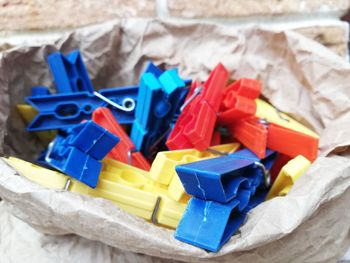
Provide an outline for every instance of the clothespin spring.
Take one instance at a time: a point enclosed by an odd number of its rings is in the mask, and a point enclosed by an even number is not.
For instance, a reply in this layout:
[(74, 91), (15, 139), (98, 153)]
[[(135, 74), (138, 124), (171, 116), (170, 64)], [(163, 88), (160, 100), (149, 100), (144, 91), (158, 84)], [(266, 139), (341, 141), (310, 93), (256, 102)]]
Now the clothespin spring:
[(123, 111), (129, 112), (134, 110), (136, 105), (134, 100), (130, 98), (125, 98), (122, 103), (122, 105), (120, 105), (116, 103), (99, 93), (95, 91), (92, 93), (97, 97), (111, 105), (116, 108)]
[(198, 95), (200, 94), (203, 89), (202, 87), (196, 87), (192, 95), (188, 98), (181, 107), (180, 109), (181, 113), (187, 105)]
[(161, 197), (158, 197), (153, 211), (152, 214), (151, 220), (152, 222), (153, 223), (157, 225), (159, 224), (158, 219), (157, 221), (157, 216), (161, 200)]
[(266, 168), (261, 162), (256, 162), (258, 161), (254, 162), (255, 165), (260, 168), (263, 174), (264, 178), (264, 185), (267, 189), (270, 186), (271, 182), (271, 176), (269, 170), (267, 169)]

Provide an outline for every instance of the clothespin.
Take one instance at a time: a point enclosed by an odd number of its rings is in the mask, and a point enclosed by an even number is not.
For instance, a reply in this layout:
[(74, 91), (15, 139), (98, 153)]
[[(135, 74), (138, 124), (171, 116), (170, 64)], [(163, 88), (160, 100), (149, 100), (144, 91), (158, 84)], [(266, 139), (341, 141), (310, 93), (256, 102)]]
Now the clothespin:
[[(164, 139), (171, 127), (171, 122), (179, 106), (179, 97), (183, 96), (183, 91), (186, 90), (184, 81), (179, 76), (176, 70), (169, 70), (162, 73), (151, 63), (149, 64), (154, 66), (149, 66), (146, 71), (141, 77), (139, 94), (137, 99), (138, 103), (136, 108), (135, 119), (132, 129), (131, 138), (134, 143), (137, 150), (140, 151), (147, 156), (149, 156), (157, 143)], [(152, 73), (148, 73), (147, 71), (156, 72), (156, 75)]]
[(302, 155), (311, 161), (315, 160), (317, 156), (318, 144), (318, 138), (313, 136), (278, 125), (270, 123), (263, 119), (251, 118), (247, 118), (236, 122), (229, 128), (235, 138), (252, 151), (260, 158), (264, 158), (266, 147), (294, 158), (298, 155)]
[(99, 174), (101, 170), (101, 164), (100, 162), (119, 141), (118, 137), (115, 136), (92, 121), (87, 121), (68, 130), (66, 136), (57, 135), (54, 141), (49, 146), (45, 160), (48, 165), (60, 171), (69, 175), (93, 188), (95, 188), (97, 184)]
[(77, 50), (71, 52), (65, 56), (60, 52), (56, 52), (48, 56), (48, 63), (56, 85), (56, 89), (58, 93), (88, 92), (93, 93), (94, 89), (79, 51)]
[(239, 189), (250, 189), (254, 193), (258, 185), (263, 181), (269, 187), (270, 179), (268, 171), (272, 166), (276, 153), (268, 149), (266, 152), (266, 157), (263, 159), (258, 158), (256, 155), (247, 149), (243, 149), (232, 154), (224, 156), (177, 166), (176, 171), (187, 193), (196, 197), (206, 200), (210, 200), (218, 202), (226, 203), (235, 198)]
[(138, 91), (138, 87), (123, 87), (125, 88), (104, 89), (92, 94), (88, 92), (80, 92), (61, 94), (57, 94), (42, 96), (27, 97), (26, 101), (36, 109), (38, 113), (34, 119), (27, 128), (28, 131), (35, 131), (68, 128), (77, 124), (84, 120), (91, 118), (92, 113), (97, 107), (108, 106), (119, 123), (124, 124), (132, 123), (134, 119), (135, 103)]
[(224, 90), (223, 99), (221, 104), (219, 116), (218, 120), (220, 124), (231, 124), (236, 120), (244, 118), (251, 116), (254, 116), (257, 107), (256, 104), (255, 99), (259, 97), (261, 90), (261, 85), (259, 81), (252, 79), (243, 78), (234, 82), (230, 85)]
[(293, 159), (288, 162), (281, 170), (275, 181), (272, 186), (268, 194), (266, 199), (268, 200), (274, 197), (279, 196), (283, 196), (287, 195), (293, 185), (294, 185), (295, 181), (299, 179), (299, 177), (307, 171), (311, 165), (310, 161), (301, 155), (299, 155)]
[(228, 80), (228, 72), (222, 64), (219, 64), (211, 73), (207, 81), (200, 87), (197, 82), (193, 82), (194, 85), (188, 96), (189, 96), (184, 105), (182, 112), (168, 138), (166, 144), (170, 150), (174, 150), (190, 148), (195, 148), (198, 150), (202, 151), (209, 147), (214, 129), (221, 101), (222, 92)]
[(166, 188), (160, 186), (153, 183), (148, 177), (148, 173), (142, 170), (123, 163), (105, 158), (103, 168), (101, 172), (98, 184), (95, 189), (91, 188), (84, 184), (64, 174), (41, 167), (14, 157), (2, 158), (7, 162), (21, 174), (30, 180), (46, 187), (65, 190), (95, 197), (104, 198), (111, 201), (117, 206), (131, 214), (141, 217), (149, 221), (171, 228), (175, 228), (183, 215), (188, 199), (184, 199), (180, 202), (176, 202), (170, 199), (167, 195)]
[[(17, 104), (16, 107), (21, 116), (25, 122), (27, 124), (28, 124), (34, 119), (37, 114), (37, 112), (31, 105), (25, 104)], [(50, 131), (45, 131), (35, 132), (36, 137), (37, 136), (44, 146), (46, 146), (53, 140), (56, 135), (56, 131), (52, 130)]]
[(182, 199), (186, 194), (184, 189), (180, 180), (176, 174), (175, 167), (178, 165), (207, 159), (216, 157), (222, 155), (229, 154), (235, 152), (239, 147), (239, 143), (231, 143), (211, 147), (206, 151), (201, 152), (194, 149), (158, 152), (158, 153), (152, 164), (150, 172), (150, 178), (159, 184), (166, 185), (168, 189), (169, 196), (174, 200), (178, 201)]
[(134, 144), (115, 118), (112, 113), (109, 109), (104, 107), (100, 107), (93, 111), (92, 120), (102, 127), (106, 129), (120, 139), (119, 143), (108, 153), (107, 157), (116, 160), (126, 163), (147, 171), (150, 170), (150, 165), (143, 155), (139, 152), (136, 152)]

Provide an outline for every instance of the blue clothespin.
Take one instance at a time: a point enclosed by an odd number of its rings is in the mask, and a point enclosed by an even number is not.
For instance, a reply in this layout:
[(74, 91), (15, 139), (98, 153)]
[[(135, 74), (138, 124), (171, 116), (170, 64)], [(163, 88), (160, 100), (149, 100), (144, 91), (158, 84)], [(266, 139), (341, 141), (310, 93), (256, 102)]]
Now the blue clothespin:
[(48, 56), (48, 63), (53, 76), (56, 87), (57, 93), (64, 93), (83, 92), (83, 91), (91, 93), (94, 91), (92, 83), (88, 75), (88, 73), (81, 56), (79, 51), (78, 50), (71, 52), (65, 56), (60, 52), (54, 53)]
[(244, 149), (229, 155), (177, 166), (176, 171), (187, 193), (202, 199), (226, 203), (233, 199), (237, 196), (238, 189), (250, 189), (253, 193), (263, 180), (268, 185), (268, 171), (271, 167), (275, 158), (276, 153), (268, 149), (266, 152), (266, 158), (261, 160), (253, 153), (247, 149)]
[(56, 94), (41, 96), (35, 96), (27, 97), (26, 101), (34, 107), (38, 112), (38, 113), (34, 120), (28, 125), (27, 130), (30, 131), (34, 131), (69, 128), (79, 123), (84, 120), (91, 119), (92, 112), (97, 108), (106, 106), (110, 108), (118, 122), (122, 124), (131, 124), (134, 120), (135, 108), (138, 91), (137, 85), (132, 87), (128, 87), (107, 89), (100, 90), (100, 92), (88, 93), (90, 92), (79, 92), (62, 94)]
[(181, 100), (187, 92), (184, 81), (179, 76), (177, 70), (170, 70), (163, 72), (151, 63), (149, 63), (145, 73), (141, 76), (140, 83), (140, 88), (138, 98), (138, 102), (135, 115), (135, 120), (132, 128), (131, 137), (137, 150), (143, 152), (147, 157), (151, 154), (153, 149), (162, 139), (165, 140), (167, 135), (171, 128), (171, 122), (176, 112), (180, 106)]
[(176, 239), (207, 250), (213, 252), (217, 252), (238, 230), (245, 221), (249, 211), (259, 204), (264, 201), (267, 191), (263, 190), (258, 191), (255, 195), (250, 196), (249, 190), (244, 190), (244, 193), (239, 192), (240, 197), (238, 199), (234, 199), (227, 203), (222, 203), (200, 199), (195, 197), (192, 197), (189, 202), (186, 210), (178, 226), (174, 235)]
[(93, 188), (96, 187), (102, 166), (101, 161), (115, 145), (119, 142), (119, 138), (114, 135), (92, 121), (88, 121), (65, 131), (67, 135), (57, 135), (54, 141), (49, 146), (44, 159), (47, 164), (48, 165), (64, 173), (69, 175)]

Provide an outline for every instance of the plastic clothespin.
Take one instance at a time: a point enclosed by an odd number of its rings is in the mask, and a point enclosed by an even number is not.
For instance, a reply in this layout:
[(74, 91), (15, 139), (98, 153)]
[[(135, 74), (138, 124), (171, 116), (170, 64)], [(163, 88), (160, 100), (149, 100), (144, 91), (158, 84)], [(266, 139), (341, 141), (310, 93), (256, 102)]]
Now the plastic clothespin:
[(60, 171), (69, 175), (93, 188), (95, 188), (97, 184), (100, 171), (102, 166), (100, 162), (119, 141), (118, 137), (115, 136), (92, 121), (87, 121), (68, 130), (66, 136), (57, 135), (54, 141), (49, 146), (45, 160), (48, 165)]
[(48, 63), (56, 85), (56, 89), (58, 93), (62, 93), (85, 92), (93, 93), (94, 89), (79, 51), (77, 50), (72, 52), (71, 52), (65, 56), (60, 52), (54, 53), (48, 56)]
[[(135, 120), (132, 129), (131, 138), (135, 144), (136, 149), (147, 156), (151, 155), (152, 151), (161, 140), (165, 140), (165, 137), (171, 129), (171, 122), (177, 110), (180, 106), (179, 101), (180, 97), (183, 96), (183, 90), (186, 90), (184, 81), (179, 76), (176, 70), (170, 70), (160, 73), (152, 63), (149, 64), (151, 65), (147, 68), (145, 73), (141, 76), (137, 108), (136, 106)], [(146, 71), (157, 72), (154, 74)], [(152, 70), (149, 69), (151, 66)]]
[(117, 206), (131, 214), (141, 217), (152, 222), (172, 228), (176, 228), (184, 212), (188, 200), (184, 199), (179, 202), (173, 201), (168, 197), (166, 188), (157, 185), (148, 179), (148, 173), (137, 168), (112, 160), (105, 158), (103, 168), (100, 174), (98, 185), (93, 189), (82, 183), (61, 173), (37, 166), (31, 163), (12, 157), (8, 159), (3, 158), (22, 175), (33, 181), (46, 187), (57, 189), (63, 189), (94, 197), (104, 198), (111, 201)]
[(225, 89), (218, 119), (219, 123), (224, 124), (232, 124), (235, 120), (245, 118), (250, 116), (254, 116), (257, 107), (256, 104), (255, 99), (259, 97), (261, 90), (261, 85), (259, 81), (253, 79), (243, 78), (234, 82)]
[(28, 131), (34, 131), (69, 128), (87, 119), (90, 119), (93, 111), (97, 108), (103, 106), (108, 106), (119, 123), (124, 124), (129, 124), (134, 121), (135, 103), (138, 91), (138, 87), (124, 87), (122, 88), (105, 89), (93, 94), (86, 92), (80, 92), (42, 96), (27, 97), (26, 101), (36, 109), (38, 113), (34, 119), (27, 128)]
[(316, 137), (278, 125), (273, 123), (269, 123), (262, 119), (253, 118), (237, 121), (234, 125), (229, 128), (233, 135), (244, 145), (255, 153), (259, 158), (264, 158), (266, 149), (266, 147), (294, 158), (298, 155), (302, 155), (311, 161), (313, 161), (317, 158), (318, 144), (319, 139)]
[(92, 115), (92, 120), (116, 136), (120, 139), (119, 143), (108, 153), (107, 157), (116, 160), (129, 164), (144, 170), (149, 171), (151, 167), (149, 163), (145, 158), (140, 152), (136, 152), (134, 144), (115, 118), (109, 109), (104, 107), (100, 107), (95, 110)]
[(272, 186), (268, 194), (266, 199), (268, 200), (274, 197), (279, 196), (283, 196), (287, 195), (289, 191), (294, 184), (297, 179), (308, 170), (311, 165), (310, 161), (301, 155), (299, 155), (293, 159), (288, 162), (281, 170), (275, 181)]
[(247, 149), (243, 149), (232, 154), (224, 156), (177, 166), (176, 171), (187, 193), (196, 197), (203, 199), (226, 203), (235, 198), (239, 189), (250, 189), (253, 193), (262, 180), (266, 186), (269, 186), (269, 176), (268, 171), (272, 166), (276, 153), (270, 150), (266, 150), (266, 157), (263, 159), (258, 158), (256, 155)]
[[(185, 101), (185, 105), (173, 129), (170, 134), (166, 143), (169, 149), (176, 150), (190, 148), (195, 148), (198, 150), (202, 151), (209, 147), (217, 118), (217, 113), (221, 104), (222, 91), (226, 84), (229, 76), (228, 72), (222, 64), (218, 64), (202, 87), (196, 86), (199, 83), (194, 82), (192, 89), (188, 95), (188, 99)], [(194, 97), (195, 92), (196, 90), (198, 95)]]

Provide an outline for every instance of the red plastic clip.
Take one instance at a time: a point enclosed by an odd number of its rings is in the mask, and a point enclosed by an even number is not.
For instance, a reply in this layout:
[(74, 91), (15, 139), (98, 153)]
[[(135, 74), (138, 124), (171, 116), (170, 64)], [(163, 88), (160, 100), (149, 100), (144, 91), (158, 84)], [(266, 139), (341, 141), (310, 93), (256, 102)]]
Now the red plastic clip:
[(298, 155), (302, 155), (311, 161), (315, 160), (317, 156), (318, 144), (319, 139), (284, 127), (255, 118), (248, 118), (237, 122), (228, 128), (235, 138), (252, 151), (260, 158), (264, 158), (266, 149), (267, 148), (277, 151), (293, 158)]
[(220, 124), (231, 124), (235, 121), (239, 119), (245, 118), (250, 116), (254, 116), (257, 107), (256, 104), (255, 99), (259, 97), (261, 90), (261, 85), (259, 81), (252, 79), (242, 78), (228, 86), (225, 90), (223, 95), (223, 99), (221, 104), (219, 116), (218, 120)]
[[(168, 138), (166, 144), (169, 149), (173, 150), (190, 148), (194, 148), (201, 151), (207, 149), (210, 145), (217, 117), (217, 113), (221, 103), (222, 91), (228, 81), (229, 73), (222, 64), (218, 64), (214, 70), (211, 73), (207, 81), (202, 86), (202, 88), (198, 86), (198, 83), (193, 86), (190, 93), (185, 102), (185, 106)], [(198, 95), (194, 97), (194, 93), (200, 89), (202, 89)]]
[(92, 116), (92, 120), (98, 124), (106, 129), (113, 134), (119, 137), (120, 139), (119, 143), (111, 150), (107, 156), (112, 159), (120, 161), (127, 164), (130, 164), (141, 169), (149, 171), (150, 169), (150, 165), (143, 155), (139, 152), (134, 152), (135, 147), (133, 143), (122, 127), (117, 121), (111, 112), (108, 108), (99, 107), (93, 112)]
[(283, 167), (292, 159), (291, 157), (283, 154), (278, 154), (276, 159), (271, 169), (270, 168), (271, 181), (271, 185), (272, 185)]

